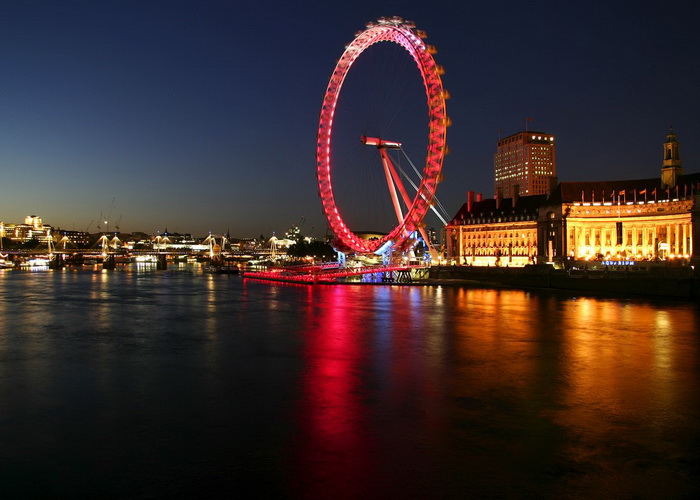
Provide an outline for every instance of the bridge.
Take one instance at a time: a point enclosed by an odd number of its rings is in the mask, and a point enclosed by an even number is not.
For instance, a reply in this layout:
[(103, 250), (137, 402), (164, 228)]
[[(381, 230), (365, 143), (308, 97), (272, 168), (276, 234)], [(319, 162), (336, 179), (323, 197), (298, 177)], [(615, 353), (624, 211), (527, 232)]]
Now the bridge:
[(154, 262), (158, 269), (166, 269), (169, 262), (191, 258), (195, 258), (200, 262), (205, 262), (213, 264), (221, 264), (225, 261), (247, 261), (259, 258), (269, 257), (269, 251), (263, 250), (251, 252), (245, 252), (241, 251), (212, 254), (208, 252), (194, 251), (186, 249), (175, 249), (159, 250), (145, 249), (133, 250), (124, 248), (115, 250), (104, 251), (98, 248), (87, 248), (89, 249), (33, 250), (8, 250), (1, 253), (3, 261), (13, 263), (16, 268), (26, 265), (30, 262), (56, 269), (71, 265), (83, 265), (86, 261), (102, 265), (104, 269), (113, 269), (120, 263), (139, 262), (140, 258), (150, 258), (146, 261)]

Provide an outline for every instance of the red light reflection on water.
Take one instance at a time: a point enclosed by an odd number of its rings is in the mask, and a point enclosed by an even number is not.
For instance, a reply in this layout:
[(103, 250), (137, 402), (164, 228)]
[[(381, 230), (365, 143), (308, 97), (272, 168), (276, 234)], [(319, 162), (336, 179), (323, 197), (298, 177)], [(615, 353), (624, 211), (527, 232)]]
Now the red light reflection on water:
[(289, 455), (293, 459), (291, 487), (304, 498), (365, 498), (389, 491), (388, 497), (457, 495), (521, 497), (526, 496), (584, 496), (592, 491), (607, 491), (618, 497), (630, 497), (643, 491), (660, 492), (650, 483), (659, 478), (667, 491), (682, 494), (687, 484), (677, 470), (685, 471), (682, 460), (693, 460), (685, 436), (697, 436), (698, 365), (697, 313), (686, 305), (677, 307), (630, 301), (573, 298), (523, 292), (470, 289), (339, 287), (310, 289), (303, 321), (303, 372), (296, 412), (298, 436)]
[(359, 485), (352, 480), (358, 475), (358, 470), (366, 468), (372, 456), (368, 439), (362, 433), (366, 426), (365, 413), (361, 399), (361, 382), (358, 376), (358, 365), (365, 356), (362, 329), (357, 327), (362, 320), (360, 312), (347, 302), (348, 295), (345, 287), (335, 287), (324, 290), (322, 305), (314, 306), (312, 296), (309, 301), (304, 336), (305, 345), (304, 354), (306, 370), (302, 380), (302, 397), (299, 410), (301, 435), (297, 446), (297, 471), (293, 480), (303, 487), (302, 496), (313, 497), (322, 491), (345, 490), (342, 496), (350, 492), (361, 494)]
[(422, 307), (423, 301), (439, 301), (435, 291), (421, 288), (392, 289), (384, 287), (356, 287), (339, 286), (318, 288), (310, 293), (305, 319), (303, 358), (305, 369), (301, 382), (301, 392), (297, 408), (300, 433), (294, 444), (294, 467), (292, 487), (305, 498), (366, 498), (388, 488), (395, 492), (412, 492), (414, 484), (434, 470), (435, 465), (426, 461), (424, 455), (440, 445), (432, 436), (441, 434), (446, 425), (440, 381), (444, 374), (444, 357), (448, 354), (441, 328), (436, 326), (445, 319), (440, 311), (432, 308), (428, 315)]

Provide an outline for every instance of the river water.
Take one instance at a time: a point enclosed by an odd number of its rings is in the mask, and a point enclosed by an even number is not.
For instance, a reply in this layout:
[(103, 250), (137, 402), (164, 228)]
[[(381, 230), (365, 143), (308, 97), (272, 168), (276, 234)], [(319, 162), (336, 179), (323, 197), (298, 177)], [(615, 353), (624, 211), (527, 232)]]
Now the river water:
[(586, 297), (542, 292), (451, 287), (389, 286), (302, 286), (250, 281), (234, 276), (202, 274), (198, 267), (158, 271), (140, 268), (115, 270), (0, 271), (0, 497), (201, 498), (256, 497), (303, 498), (687, 498), (700, 491), (700, 311), (697, 303)]

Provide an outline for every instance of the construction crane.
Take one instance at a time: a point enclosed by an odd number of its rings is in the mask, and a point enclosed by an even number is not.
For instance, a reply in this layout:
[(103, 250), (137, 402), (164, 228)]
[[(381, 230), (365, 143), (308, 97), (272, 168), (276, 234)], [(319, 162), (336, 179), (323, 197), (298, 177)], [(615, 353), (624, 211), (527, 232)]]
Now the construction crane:
[(97, 220), (97, 224), (96, 227), (98, 232), (101, 232), (102, 228), (104, 227), (105, 232), (109, 232), (109, 228), (111, 220), (113, 210), (114, 210), (116, 198), (113, 196), (110, 206), (109, 211), (106, 218), (103, 211), (100, 212), (100, 216)]
[(109, 231), (109, 224), (111, 221), (112, 214), (115, 204), (115, 197), (113, 197), (108, 214), (106, 219), (105, 220), (105, 227), (106, 231)]

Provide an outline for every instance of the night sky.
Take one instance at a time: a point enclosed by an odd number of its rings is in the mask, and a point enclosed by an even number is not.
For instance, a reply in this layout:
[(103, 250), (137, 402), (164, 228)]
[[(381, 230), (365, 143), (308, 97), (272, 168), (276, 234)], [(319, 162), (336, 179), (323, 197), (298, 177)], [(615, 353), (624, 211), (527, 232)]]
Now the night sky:
[(121, 231), (179, 231), (200, 236), (228, 231), (235, 237), (281, 234), (305, 217), (304, 232), (320, 236), (326, 231), (315, 179), (315, 138), (321, 101), (332, 69), (346, 46), (368, 21), (395, 15), (414, 21), (438, 50), (437, 62), (445, 67), (444, 84), (451, 94), (447, 110), (454, 123), (448, 132), (449, 153), (437, 197), (452, 215), (460, 208), (469, 189), (493, 195), (493, 156), (499, 135), (510, 135), (527, 127), (557, 135), (558, 174), (561, 181), (641, 178), (659, 176), (663, 141), (671, 123), (678, 136), (685, 173), (700, 172), (700, 3), (692, 1), (557, 2), (385, 1), (326, 2), (111, 1), (2, 2), (0, 24), (0, 220), (15, 224), (31, 213), (65, 229), (95, 230), (98, 217), (111, 213), (112, 225), (121, 216)]

